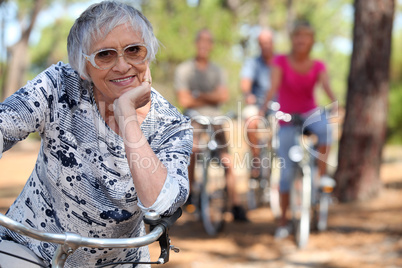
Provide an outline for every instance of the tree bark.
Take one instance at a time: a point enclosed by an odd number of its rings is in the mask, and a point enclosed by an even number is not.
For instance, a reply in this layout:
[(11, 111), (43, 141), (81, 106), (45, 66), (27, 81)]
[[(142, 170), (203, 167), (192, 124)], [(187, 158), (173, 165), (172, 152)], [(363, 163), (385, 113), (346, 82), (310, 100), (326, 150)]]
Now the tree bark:
[(3, 90), (3, 94), (2, 98), (3, 100), (12, 94), (22, 86), (25, 84), (25, 74), (29, 63), (28, 58), (28, 44), (29, 38), (35, 23), (38, 15), (44, 3), (44, 0), (36, 0), (34, 6), (30, 15), (29, 22), (26, 28), (22, 30), (21, 36), (20, 40), (9, 49), (9, 60), (7, 64), (6, 77)]
[(391, 39), (395, 4), (395, 0), (355, 0), (355, 17), (353, 35), (353, 50), (350, 71), (348, 79), (348, 87), (345, 120), (339, 148), (338, 167), (335, 176), (338, 185), (336, 193), (341, 201), (366, 200), (378, 195), (381, 184), (379, 173), (383, 146), (385, 141), (388, 106), (389, 76), (389, 71), (391, 47)]

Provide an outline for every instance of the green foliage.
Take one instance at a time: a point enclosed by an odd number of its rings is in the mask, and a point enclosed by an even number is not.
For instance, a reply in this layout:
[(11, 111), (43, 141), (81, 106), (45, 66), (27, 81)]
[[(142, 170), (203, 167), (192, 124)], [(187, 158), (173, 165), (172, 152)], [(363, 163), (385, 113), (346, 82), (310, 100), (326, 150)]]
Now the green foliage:
[(394, 28), (394, 33), (392, 41), (391, 63), (390, 77), (391, 81), (395, 84), (402, 84), (402, 53), (400, 49), (400, 48), (402, 44), (402, 33), (400, 32), (395, 32)]
[(402, 43), (402, 36), (401, 32), (395, 32), (393, 38), (391, 58), (391, 73), (390, 71), (391, 87), (389, 97), (388, 127), (388, 131), (387, 135), (389, 143), (395, 143), (402, 144), (402, 82), (402, 53), (400, 50)]
[[(240, 28), (246, 24), (252, 26), (257, 24), (261, 9), (262, 2), (258, 0), (239, 0), (240, 5), (235, 10), (231, 10), (225, 0), (205, 0), (199, 1), (199, 5), (190, 6), (186, 0), (144, 0), (135, 2), (136, 6), (140, 5), (144, 13), (154, 26), (155, 33), (161, 43), (161, 49), (157, 56), (157, 60), (152, 66), (152, 72), (155, 83), (166, 97), (175, 104), (176, 100), (173, 84), (174, 70), (178, 64), (194, 56), (195, 51), (194, 40), (197, 31), (203, 28), (210, 28), (215, 38), (215, 43), (212, 60), (224, 68), (226, 72), (231, 93), (231, 101), (226, 105), (227, 109), (236, 109), (236, 101), (241, 99), (239, 83), (240, 79), (239, 75), (242, 62), (247, 56), (258, 54), (258, 46), (253, 46), (251, 52), (239, 50), (241, 42), (251, 37), (241, 35)], [(293, 0), (293, 12), (296, 19), (301, 18), (309, 20), (316, 29), (316, 44), (313, 51), (314, 57), (324, 60), (328, 67), (332, 86), (341, 103), (343, 103), (346, 90), (346, 84), (349, 61), (349, 55), (337, 50), (333, 43), (334, 37), (344, 37), (350, 40), (352, 22), (351, 18), (345, 17), (343, 10), (346, 6), (351, 4), (352, 0), (331, 0), (327, 1), (315, 0)], [(60, 60), (67, 62), (66, 39), (74, 18), (68, 17), (62, 17), (50, 25), (42, 29), (40, 41), (30, 48), (31, 63), (29, 79), (48, 66)], [(287, 53), (289, 49), (289, 41), (286, 27), (288, 11), (285, 0), (269, 0), (268, 5), (268, 22), (275, 32), (275, 47), (276, 53)], [(28, 14), (33, 5), (33, 0), (29, 1), (16, 0), (21, 14)], [(79, 0), (59, 0), (58, 3), (62, 4), (66, 9), (71, 3), (80, 2)], [(318, 96), (320, 104), (324, 105), (328, 103), (328, 99), (320, 92)], [(234, 56), (233, 50), (235, 46), (242, 55)], [(50, 8), (50, 1), (46, 0), (43, 8)]]
[[(225, 69), (229, 77), (233, 78), (237, 81), (240, 64), (235, 62), (231, 54), (231, 46), (236, 43), (238, 32), (236, 28), (235, 17), (217, 1), (207, 0), (201, 1), (200, 5), (195, 7), (189, 6), (185, 0), (169, 1), (159, 1), (149, 1), (143, 8), (144, 13), (153, 25), (155, 34), (161, 43), (161, 48), (157, 58), (157, 62), (152, 67), (152, 74), (155, 81), (162, 81), (163, 86), (162, 90), (164, 94), (171, 102), (176, 103), (175, 93), (173, 87), (173, 79), (176, 66), (180, 63), (194, 57), (195, 53), (195, 37), (198, 31), (204, 28), (208, 28), (212, 33), (214, 37), (214, 48), (212, 56), (212, 60), (217, 63)], [(230, 87), (235, 95), (238, 88), (237, 83), (231, 83)]]
[[(258, 0), (246, 0), (232, 1), (240, 4), (234, 10), (229, 7), (226, 0), (201, 0), (197, 6), (190, 6), (186, 0), (139, 0), (134, 3), (141, 7), (143, 12), (152, 23), (155, 33), (161, 44), (161, 48), (157, 56), (156, 62), (151, 66), (154, 85), (172, 103), (177, 104), (173, 84), (174, 71), (178, 64), (194, 56), (195, 50), (194, 41), (196, 33), (203, 28), (209, 28), (215, 37), (215, 43), (212, 60), (224, 68), (226, 72), (229, 88), (231, 92), (231, 101), (226, 105), (226, 109), (236, 110), (236, 101), (241, 99), (239, 74), (244, 59), (249, 56), (258, 54), (258, 48), (255, 44), (255, 37), (250, 33), (241, 30), (246, 25), (251, 27), (257, 25), (260, 17), (262, 1)], [(296, 19), (308, 19), (316, 31), (316, 44), (313, 50), (313, 56), (324, 61), (327, 66), (331, 80), (332, 87), (342, 106), (345, 102), (350, 56), (347, 51), (342, 51), (335, 44), (334, 40), (340, 37), (350, 41), (353, 23), (352, 0), (293, 0), (293, 14)], [(42, 30), (40, 42), (31, 47), (30, 52), (32, 59), (30, 78), (48, 66), (60, 60), (67, 61), (66, 40), (68, 32), (75, 18), (63, 17)], [(286, 27), (288, 12), (285, 0), (269, 0), (267, 14), (269, 25), (275, 30), (275, 53), (288, 53), (290, 45)], [(394, 40), (392, 59), (392, 68), (391, 77), (394, 86), (391, 91), (389, 128), (391, 133), (399, 133), (396, 129), (401, 128), (397, 119), (402, 117), (402, 112), (394, 107), (395, 103), (394, 99), (399, 99), (400, 86), (402, 82), (402, 53), (397, 50), (402, 44), (399, 37)], [(320, 106), (328, 104), (328, 100), (322, 91), (318, 91), (318, 98)], [(33, 1), (26, 1), (18, 0), (22, 9), (28, 12)], [(58, 0), (67, 8), (69, 4), (79, 0)], [(249, 42), (254, 42), (254, 46), (249, 46), (247, 50), (241, 50)], [(45, 8), (49, 7), (49, 2), (45, 2)], [(237, 54), (233, 53), (235, 47)]]
[[(312, 56), (325, 62), (327, 66), (332, 88), (340, 104), (344, 105), (346, 101), (347, 79), (349, 68), (350, 56), (349, 51), (341, 50), (335, 41), (341, 39), (348, 41), (352, 39), (353, 14), (347, 13), (351, 8), (352, 0), (331, 0), (327, 1), (317, 0), (306, 0), (308, 1), (293, 0), (292, 12), (295, 20), (305, 20), (309, 21), (315, 30), (315, 38), (316, 42), (312, 52)], [(275, 53), (289, 53), (290, 47), (290, 42), (286, 25), (288, 13), (286, 1), (280, 0), (270, 0), (269, 24), (275, 32)], [(329, 101), (323, 91), (319, 90), (317, 94), (319, 105), (326, 105)], [(255, 23), (255, 20), (248, 18), (244, 18), (242, 23)]]
[(43, 29), (41, 33), (41, 37), (38, 43), (30, 48), (31, 61), (30, 70), (30, 78), (32, 78), (45, 69), (51, 65), (56, 63), (59, 61), (68, 62), (67, 51), (67, 37), (70, 29), (74, 21), (70, 18), (66, 17), (62, 17), (54, 22), (53, 24), (49, 25)]
[(148, 5), (144, 6), (144, 13), (154, 26), (154, 30), (156, 35), (163, 45), (161, 52), (157, 60), (162, 62), (166, 61), (174, 63), (179, 63), (193, 56), (195, 51), (194, 46), (195, 35), (201, 28), (209, 28), (214, 36), (216, 44), (213, 57), (224, 58), (228, 53), (228, 49), (235, 42), (236, 31), (230, 31), (235, 29), (233, 14), (231, 14), (213, 1), (202, 1), (201, 5), (197, 7), (189, 7), (185, 0), (175, 1), (157, 1), (151, 1)]
[(388, 128), (388, 142), (402, 144), (402, 104), (401, 106), (402, 100), (402, 83), (397, 84), (392, 86), (390, 91), (389, 98), (389, 105)]
[[(42, 30), (41, 34), (40, 45), (35, 45), (29, 49), (30, 55), (25, 55), (27, 53), (24, 48), (24, 57), (28, 56), (27, 65), (19, 67), (27, 70), (27, 72), (18, 74), (21, 80), (21, 81), (32, 78), (49, 65), (49, 62), (53, 63), (67, 58), (67, 53), (65, 48), (62, 44), (67, 41), (66, 27), (63, 27), (64, 21), (64, 17), (62, 17), (52, 25)], [(34, 29), (38, 27), (38, 21), (42, 18), (43, 14), (42, 12), (51, 10), (53, 6), (59, 5), (64, 7), (65, 9), (72, 4), (86, 1), (80, 0), (24, 0), (10, 0), (7, 2), (15, 4), (17, 12), (16, 13), (15, 18), (7, 18), (11, 21), (14, 20), (19, 22), (20, 27), (19, 32), (21, 38), (18, 42), (22, 41), (24, 36), (29, 38), (32, 34), (33, 31), (25, 31), (28, 29)], [(12, 54), (7, 59), (8, 63), (5, 63), (5, 67), (1, 66), (0, 71), (0, 87), (2, 90), (6, 79), (4, 73), (10, 73), (8, 66), (11, 60)], [(2, 23), (7, 26), (10, 22), (6, 20)], [(0, 8), (7, 10), (5, 5), (0, 5)], [(21, 57), (21, 55), (14, 55), (17, 57)], [(39, 11), (38, 15), (34, 10)], [(51, 26), (55, 29), (50, 30)], [(37, 16), (32, 15), (37, 14)], [(68, 29), (72, 26), (70, 25)]]
[[(154, 80), (154, 86), (173, 103), (177, 104), (173, 84), (174, 70), (178, 64), (194, 56), (195, 50), (194, 40), (197, 32), (203, 28), (209, 28), (214, 36), (215, 42), (212, 60), (224, 68), (227, 75), (228, 85), (231, 92), (231, 101), (225, 105), (226, 109), (236, 110), (236, 101), (241, 100), (239, 75), (243, 60), (247, 57), (258, 54), (258, 47), (251, 31), (252, 27), (258, 24), (261, 14), (262, 0), (238, 0), (239, 5), (234, 9), (230, 8), (226, 0), (201, 0), (197, 6), (190, 6), (186, 0), (138, 0), (125, 2), (141, 7), (143, 12), (152, 23), (155, 33), (162, 45), (156, 61), (151, 67)], [(352, 0), (293, 0), (292, 10), (295, 19), (306, 19), (312, 24), (316, 31), (316, 44), (313, 49), (313, 56), (322, 60), (326, 63), (331, 80), (332, 87), (341, 105), (345, 104), (350, 58), (348, 51), (339, 50), (334, 41), (337, 37), (351, 41), (353, 19)], [(61, 60), (67, 62), (66, 38), (74, 19), (67, 14), (54, 22), (42, 29), (40, 41), (30, 47), (30, 53), (31, 61), (29, 78), (33, 77), (50, 65)], [(400, 49), (402, 42), (402, 34), (396, 31), (393, 40), (393, 46), (391, 64), (391, 83), (388, 128), (389, 140), (393, 142), (402, 142), (402, 76), (402, 53)], [(286, 27), (288, 12), (285, 0), (271, 0), (267, 2), (268, 7), (267, 20), (275, 33), (275, 53), (288, 53), (290, 45)], [(34, 1), (14, 0), (18, 7), (18, 16), (22, 22), (24, 17), (29, 17)], [(80, 0), (59, 0), (56, 1), (67, 9), (70, 4), (80, 2), (87, 2)], [(328, 104), (328, 99), (322, 91), (318, 91), (318, 98), (320, 106)], [(45, 0), (43, 9), (49, 9), (54, 2)], [(401, 12), (402, 5), (398, 1), (397, 15)], [(250, 30), (245, 32), (241, 30), (247, 24)], [(232, 53), (236, 47), (237, 54)]]
[[(155, 81), (161, 81), (165, 88), (164, 94), (175, 104), (175, 94), (172, 86), (174, 71), (177, 64), (194, 56), (194, 38), (197, 31), (205, 27), (210, 29), (215, 37), (215, 45), (212, 59), (224, 68), (227, 73), (232, 98), (226, 108), (231, 109), (236, 109), (236, 101), (241, 99), (239, 83), (240, 79), (239, 74), (242, 63), (239, 59), (234, 57), (233, 47), (249, 40), (252, 36), (241, 36), (240, 27), (246, 24), (251, 26), (256, 24), (260, 9), (261, 1), (244, 1), (243, 5), (247, 5), (250, 10), (247, 16), (241, 16), (239, 12), (235, 13), (226, 8), (222, 1), (206, 0), (200, 1), (200, 6), (190, 7), (185, 0), (172, 1), (154, 0), (147, 1), (143, 8), (144, 13), (154, 26), (155, 33), (161, 42), (162, 46), (161, 50), (157, 57), (157, 63), (153, 65), (152, 70)], [(350, 55), (342, 51), (337, 50), (333, 42), (335, 37), (351, 38), (352, 18), (348, 18), (344, 13), (343, 9), (353, 1), (349, 0), (332, 0), (328, 1), (314, 0), (306, 1), (293, 1), (295, 18), (309, 20), (316, 29), (316, 37), (317, 43), (313, 50), (314, 57), (324, 60), (328, 66), (332, 86), (341, 104), (345, 103), (346, 81)], [(268, 15), (270, 26), (275, 30), (275, 47), (276, 53), (287, 53), (289, 49), (289, 40), (286, 29), (287, 14), (286, 1), (280, 0), (269, 1), (270, 6)], [(258, 47), (253, 46), (251, 51), (243, 51), (242, 59), (248, 56), (258, 54)], [(318, 96), (320, 104), (324, 105), (328, 104), (328, 99), (320, 92)]]
[[(304, 10), (306, 17), (314, 27), (316, 32), (316, 44), (313, 51), (313, 56), (322, 60), (326, 63), (331, 81), (331, 86), (340, 104), (344, 105), (346, 101), (345, 97), (347, 89), (347, 78), (349, 70), (350, 56), (347, 52), (339, 50), (334, 43), (335, 38), (346, 38), (346, 40), (352, 40), (352, 34), (353, 18), (348, 18), (346, 14), (343, 14), (343, 10), (352, 2), (348, 0), (338, 1), (326, 1), (314, 0), (308, 5), (301, 5), (301, 1), (297, 1), (300, 10)], [(323, 96), (323, 92), (321, 91), (318, 98), (321, 105), (328, 104), (328, 99)]]

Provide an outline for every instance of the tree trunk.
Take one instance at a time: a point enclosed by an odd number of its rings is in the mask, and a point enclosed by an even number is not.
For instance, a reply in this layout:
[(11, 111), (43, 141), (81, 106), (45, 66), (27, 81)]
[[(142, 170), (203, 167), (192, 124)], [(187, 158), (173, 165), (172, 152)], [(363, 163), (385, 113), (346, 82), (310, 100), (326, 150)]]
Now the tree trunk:
[(19, 41), (9, 49), (9, 60), (7, 64), (8, 65), (6, 73), (6, 77), (3, 90), (3, 94), (2, 98), (3, 100), (12, 94), (22, 86), (25, 84), (25, 74), (29, 63), (28, 58), (28, 44), (29, 38), (33, 28), (38, 14), (43, 6), (44, 0), (37, 0), (32, 11), (30, 15), (28, 24), (26, 28), (22, 30), (21, 37)]
[(395, 4), (395, 0), (355, 0), (355, 18), (353, 36), (353, 50), (350, 71), (348, 79), (348, 86), (345, 121), (339, 147), (338, 168), (335, 175), (338, 184), (337, 193), (340, 201), (366, 200), (377, 195), (381, 185), (379, 174), (383, 146), (385, 141), (388, 104), (389, 78), (389, 72), (393, 19)]

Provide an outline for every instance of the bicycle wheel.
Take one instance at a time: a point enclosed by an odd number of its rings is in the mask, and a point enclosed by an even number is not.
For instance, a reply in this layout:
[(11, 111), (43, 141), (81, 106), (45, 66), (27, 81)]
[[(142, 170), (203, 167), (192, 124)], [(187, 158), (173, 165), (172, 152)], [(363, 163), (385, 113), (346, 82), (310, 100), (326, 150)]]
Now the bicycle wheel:
[(328, 211), (330, 199), (330, 196), (326, 193), (321, 193), (320, 196), (318, 206), (319, 206), (318, 210), (317, 229), (320, 231), (324, 231), (327, 229)]
[(259, 178), (255, 178), (251, 177), (249, 180), (249, 188), (247, 194), (247, 199), (248, 209), (251, 210), (256, 209), (259, 205), (259, 186), (260, 182)]
[(281, 164), (279, 163), (279, 159), (273, 154), (272, 153), (271, 160), (271, 168), (269, 178), (269, 205), (272, 213), (275, 219), (279, 218), (281, 214), (280, 201), (279, 190), (280, 170)]
[(200, 203), (201, 216), (205, 231), (212, 236), (216, 235), (223, 229), (224, 223), (224, 214), (226, 210), (227, 198), (227, 190), (226, 185), (225, 170), (218, 157), (214, 157), (205, 160), (203, 171), (203, 183), (201, 188)]
[[(251, 210), (260, 207), (269, 203), (270, 196), (269, 185), (269, 180), (271, 172), (271, 166), (270, 162), (271, 162), (269, 151), (267, 147), (260, 148), (259, 161), (259, 176), (254, 178), (255, 177), (250, 177), (249, 184), (249, 190), (247, 195), (248, 207)], [(252, 158), (251, 165), (253, 165), (253, 159)]]
[(310, 219), (311, 197), (311, 174), (309, 166), (304, 166), (302, 172), (298, 167), (298, 171), (292, 183), (290, 195), (292, 218), (294, 226), (295, 232), (295, 240), (298, 247), (302, 248), (307, 245), (309, 237), (310, 231)]

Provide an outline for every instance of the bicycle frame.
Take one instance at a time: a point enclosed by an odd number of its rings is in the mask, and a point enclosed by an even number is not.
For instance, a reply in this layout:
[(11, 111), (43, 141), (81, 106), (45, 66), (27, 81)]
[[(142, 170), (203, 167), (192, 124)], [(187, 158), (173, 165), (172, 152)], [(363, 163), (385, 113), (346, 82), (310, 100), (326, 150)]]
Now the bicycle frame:
[[(316, 159), (305, 146), (301, 146), (301, 139), (305, 137), (306, 134), (302, 131), (303, 120), (297, 116), (292, 116), (292, 122), (297, 128), (297, 132), (295, 136), (295, 145), (290, 148), (289, 153), (290, 159), (296, 164), (302, 175), (301, 188), (301, 198), (300, 211), (298, 212), (295, 206), (296, 202), (291, 200), (292, 207), (292, 211), (296, 225), (297, 225), (296, 240), (298, 247), (304, 247), (308, 241), (310, 230), (310, 222), (313, 218), (313, 222), (320, 231), (325, 230), (327, 225), (328, 207), (330, 200), (330, 193), (332, 192), (334, 185), (329, 185), (325, 189), (325, 184), (321, 185), (322, 179), (320, 179), (320, 185), (317, 184), (315, 171), (317, 167)], [(311, 137), (308, 137), (308, 147), (314, 147), (316, 144)], [(297, 191), (295, 187), (296, 179), (295, 177), (292, 188), (293, 198), (294, 200)], [(314, 217), (310, 218), (311, 208), (314, 213)], [(317, 206), (319, 210), (318, 220), (317, 218)], [(297, 169), (295, 172), (295, 176), (297, 175)]]
[(291, 122), (298, 128), (295, 138), (295, 145), (290, 148), (289, 153), (289, 158), (295, 163), (296, 167), (291, 188), (291, 208), (294, 226), (295, 228), (295, 238), (297, 246), (300, 248), (304, 247), (308, 242), (310, 231), (310, 211), (313, 200), (313, 169), (313, 160), (305, 149), (300, 144), (303, 137), (302, 126), (296, 117), (296, 119), (291, 118), (295, 121)]
[[(51, 268), (63, 268), (68, 256), (74, 253), (75, 250), (80, 247), (103, 248), (132, 248), (145, 246), (157, 241), (159, 241), (161, 249), (161, 254), (157, 262), (150, 262), (150, 264), (163, 264), (169, 261), (169, 250), (171, 249), (176, 252), (179, 250), (170, 245), (170, 240), (168, 234), (169, 227), (180, 217), (182, 212), (180, 207), (171, 217), (161, 218), (156, 212), (147, 212), (144, 217), (144, 222), (151, 225), (151, 232), (141, 237), (129, 238), (94, 238), (84, 237), (78, 234), (69, 232), (63, 233), (47, 233), (24, 225), (15, 221), (0, 213), (0, 225), (1, 225), (15, 232), (35, 239), (52, 243), (59, 244), (52, 259)], [(101, 267), (113, 265), (113, 263), (97, 267)]]
[[(268, 203), (275, 218), (280, 218), (279, 189), (279, 168), (277, 168), (278, 160), (276, 154), (279, 144), (278, 132), (279, 126), (278, 120), (288, 121), (289, 120), (288, 116), (279, 110), (280, 106), (278, 102), (272, 101), (266, 105), (269, 112), (258, 122), (258, 144), (250, 146), (258, 146), (259, 150), (259, 176), (255, 177), (250, 176), (249, 184), (248, 201), (249, 209), (253, 209), (268, 204)], [(253, 156), (252, 162), (253, 161), (255, 156)]]
[(278, 121), (276, 117), (277, 111), (276, 106), (279, 106), (275, 101), (268, 106), (270, 111), (264, 118), (259, 118), (258, 127), (256, 132), (258, 143), (256, 144), (250, 144), (250, 147), (254, 147), (258, 149), (258, 155), (253, 155), (251, 150), (250, 172), (256, 166), (254, 161), (258, 161), (259, 176), (256, 176), (250, 173), (249, 188), (247, 195), (249, 209), (254, 209), (269, 204), (272, 212), (276, 218), (279, 217), (280, 210), (279, 205), (279, 196), (277, 183), (274, 185), (273, 181), (277, 182), (280, 178), (277, 176), (273, 176), (273, 174), (276, 152), (278, 141), (277, 133), (278, 127)]
[(216, 140), (215, 139), (215, 134), (214, 136), (215, 131), (215, 127), (223, 126), (222, 125), (223, 123), (219, 119), (198, 114), (192, 116), (192, 120), (198, 123), (205, 130), (205, 134), (207, 135), (209, 139), (206, 148), (202, 151), (204, 152), (208, 150), (212, 153), (215, 152), (218, 148), (218, 144)]
[[(224, 224), (224, 211), (226, 211), (227, 199), (227, 188), (224, 168), (223, 162), (221, 162), (219, 146), (215, 136), (216, 127), (222, 126), (223, 122), (222, 121), (227, 119), (227, 117), (211, 117), (202, 115), (195, 111), (189, 114), (193, 121), (200, 125), (202, 130), (200, 134), (200, 141), (201, 141), (205, 141), (200, 149), (200, 153), (202, 166), (197, 166), (201, 172), (199, 178), (193, 182), (193, 189), (194, 205), (199, 210), (204, 229), (208, 235), (213, 236), (217, 235), (223, 228)], [(217, 165), (218, 168), (211, 169), (209, 165)], [(215, 172), (209, 173), (212, 169)], [(202, 145), (199, 141), (198, 145)]]

